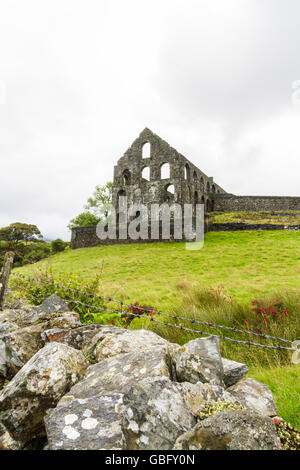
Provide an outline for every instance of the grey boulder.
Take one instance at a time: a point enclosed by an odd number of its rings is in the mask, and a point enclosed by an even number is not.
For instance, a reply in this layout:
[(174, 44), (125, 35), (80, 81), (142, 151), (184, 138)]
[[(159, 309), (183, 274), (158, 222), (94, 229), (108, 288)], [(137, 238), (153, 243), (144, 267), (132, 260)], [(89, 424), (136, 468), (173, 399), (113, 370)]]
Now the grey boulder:
[(87, 398), (89, 397), (103, 395), (113, 391), (124, 393), (130, 386), (142, 380), (147, 377), (153, 378), (163, 376), (170, 378), (170, 359), (167, 348), (161, 347), (153, 347), (144, 350), (123, 354), (109, 358), (89, 367), (85, 378), (71, 389), (63, 398), (60, 402), (59, 406), (63, 405), (67, 402), (77, 398)]
[(37, 325), (33, 325), (23, 328), (18, 329), (0, 337), (0, 377), (7, 379), (11, 379), (38, 350), (43, 347), (43, 342), (41, 338), (41, 334), (46, 325), (42, 323)]
[(202, 421), (190, 430), (177, 439), (174, 448), (176, 450), (282, 450), (281, 444), (272, 419), (258, 414), (249, 410), (227, 410), (216, 414)]
[(257, 381), (249, 378), (238, 383), (226, 390), (243, 405), (243, 406), (260, 414), (266, 416), (277, 416), (277, 408), (274, 402), (272, 394), (268, 386)]
[(43, 436), (45, 432), (43, 419), (47, 409), (54, 407), (63, 395), (79, 380), (83, 378), (88, 364), (85, 358), (81, 352), (67, 346), (56, 343), (51, 343), (40, 350), (30, 359), (3, 390), (0, 396), (0, 420), (14, 439), (27, 442), (35, 438)]
[(45, 419), (49, 450), (122, 450), (122, 433), (120, 424), (119, 413), (123, 395), (118, 393), (110, 393), (110, 394), (83, 399), (76, 399), (64, 406), (49, 410)]
[(225, 402), (238, 403), (238, 400), (229, 393), (221, 386), (215, 385), (208, 383), (203, 383), (199, 382), (196, 384), (185, 382), (180, 383), (175, 383), (177, 390), (181, 393), (185, 400), (189, 405), (193, 413), (196, 414), (202, 407), (211, 402), (216, 402), (220, 401)]
[(248, 367), (244, 364), (240, 363), (224, 358), (222, 358), (222, 362), (224, 371), (224, 375), (223, 379), (226, 387), (229, 387), (235, 384), (246, 376), (248, 372)]
[(175, 384), (165, 377), (155, 379), (148, 378), (132, 386), (125, 394), (123, 398), (123, 404), (121, 408), (121, 424), (124, 437), (124, 449), (135, 450), (168, 450), (172, 449), (178, 436), (185, 432), (196, 424), (196, 420), (192, 413), (190, 408)]
[(186, 381), (192, 383), (202, 382), (204, 383), (209, 382), (216, 385), (224, 386), (223, 378), (224, 374), (222, 360), (220, 352), (219, 339), (213, 336), (205, 338), (199, 338), (191, 341), (182, 346), (175, 355), (175, 363), (176, 373), (178, 381), (182, 382)]
[(158, 335), (151, 331), (147, 331), (142, 329), (143, 330), (125, 330), (121, 333), (116, 334), (113, 332), (106, 334), (100, 341), (100, 337), (95, 347), (93, 353), (94, 359), (97, 363), (104, 359), (115, 356), (119, 354), (123, 354), (145, 349), (154, 346), (167, 346), (169, 343)]
[(72, 329), (55, 328), (45, 331), (43, 335), (43, 339), (45, 343), (55, 341), (60, 342), (76, 349), (80, 350), (86, 345), (90, 344), (93, 338), (99, 331), (103, 326), (99, 324), (88, 324)]

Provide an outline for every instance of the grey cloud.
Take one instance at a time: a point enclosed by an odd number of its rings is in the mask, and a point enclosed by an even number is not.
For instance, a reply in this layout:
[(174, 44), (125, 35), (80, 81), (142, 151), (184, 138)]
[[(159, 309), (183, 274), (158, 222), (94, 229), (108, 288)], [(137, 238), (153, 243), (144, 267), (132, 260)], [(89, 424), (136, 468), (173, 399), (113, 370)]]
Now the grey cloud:
[(70, 219), (80, 212), (95, 186), (112, 179), (114, 164), (144, 127), (149, 127), (190, 159), (226, 189), (235, 193), (299, 195), (299, 134), (300, 108), (291, 104), (292, 82), (300, 78), (300, 57), (298, 51), (300, 39), (300, 5), (298, 0), (183, 0), (146, 1), (54, 0), (50, 2), (12, 0), (1, 5), (0, 42), (6, 46), (0, 50), (0, 80), (6, 85), (6, 102), (0, 105), (0, 227), (17, 220), (36, 223), (46, 237), (70, 238), (66, 227)]

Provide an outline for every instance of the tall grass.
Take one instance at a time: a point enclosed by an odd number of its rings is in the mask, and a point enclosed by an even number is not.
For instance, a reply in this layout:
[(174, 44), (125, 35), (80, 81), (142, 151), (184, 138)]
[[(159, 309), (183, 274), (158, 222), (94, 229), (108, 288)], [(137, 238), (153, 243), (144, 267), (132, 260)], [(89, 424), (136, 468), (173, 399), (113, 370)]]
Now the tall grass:
[[(251, 302), (242, 303), (235, 300), (220, 287), (207, 289), (193, 287), (186, 282), (179, 285), (183, 295), (182, 299), (178, 304), (174, 304), (169, 313), (187, 318), (245, 330), (249, 329), (245, 324), (245, 320), (251, 318), (250, 312), (252, 308)], [(283, 350), (276, 350), (241, 344), (221, 339), (221, 349), (224, 357), (253, 366), (262, 367), (278, 367), (291, 363), (292, 352)], [(266, 334), (294, 341), (299, 338), (300, 326), (300, 293), (290, 292), (276, 292), (271, 295), (259, 296), (257, 300), (269, 306), (275, 299), (279, 301), (281, 305), (288, 309), (289, 317), (284, 317), (278, 322), (269, 322), (262, 331)], [(260, 344), (289, 347), (289, 344), (243, 333), (237, 333), (229, 330), (201, 325), (181, 320), (176, 320), (159, 315), (155, 317), (164, 322), (172, 323), (176, 325), (204, 331), (208, 333), (229, 337), (235, 339), (249, 341)], [(153, 330), (170, 341), (183, 344), (194, 338), (199, 337), (199, 333), (193, 333), (145, 320), (138, 319), (132, 323), (132, 328), (144, 327)]]

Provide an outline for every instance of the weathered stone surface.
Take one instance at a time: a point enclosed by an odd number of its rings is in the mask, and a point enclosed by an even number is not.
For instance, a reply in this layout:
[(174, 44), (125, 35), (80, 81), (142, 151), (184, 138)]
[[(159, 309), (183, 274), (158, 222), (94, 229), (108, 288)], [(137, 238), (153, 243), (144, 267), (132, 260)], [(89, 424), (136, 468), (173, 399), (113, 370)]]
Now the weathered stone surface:
[(47, 298), (38, 306), (33, 308), (32, 312), (40, 316), (48, 315), (53, 313), (57, 313), (68, 312), (69, 310), (67, 303), (59, 297), (57, 295), (53, 294)]
[(194, 429), (188, 431), (177, 439), (175, 444), (174, 449), (179, 450), (281, 450), (280, 438), (277, 435), (275, 426), (272, 419), (258, 414), (249, 410), (228, 410), (210, 417), (202, 421), (194, 427)]
[[(45, 300), (40, 306), (28, 308), (28, 306), (21, 309), (6, 309), (0, 315), (0, 322), (10, 322), (15, 323), (20, 327), (24, 327), (43, 322), (48, 320), (48, 328), (61, 327), (58, 323), (59, 321), (61, 325), (63, 319), (67, 322), (69, 321), (67, 327), (81, 326), (78, 313), (70, 312), (68, 306), (65, 302), (56, 295), (52, 295)], [(60, 318), (60, 321), (57, 319)]]
[(249, 378), (249, 379), (244, 380), (229, 388), (227, 391), (239, 401), (242, 405), (251, 410), (255, 411), (260, 414), (266, 416), (277, 416), (277, 408), (274, 402), (272, 394), (268, 386), (257, 381)]
[(123, 395), (118, 393), (110, 393), (110, 394), (83, 399), (76, 399), (65, 406), (49, 410), (45, 419), (46, 428), (49, 446), (49, 450), (122, 450), (122, 434), (119, 415), (119, 411), (122, 401)]
[(41, 333), (46, 325), (42, 323), (37, 325), (33, 325), (28, 327), (22, 328), (7, 334), (0, 337), (0, 377), (8, 379), (12, 378), (23, 366), (39, 349), (43, 347), (43, 342), (41, 338)]
[(235, 384), (247, 375), (248, 371), (248, 367), (244, 364), (240, 363), (224, 358), (222, 358), (223, 367), (224, 371), (224, 375), (223, 379), (226, 387), (229, 387)]
[(76, 328), (82, 326), (82, 324), (79, 317), (79, 314), (75, 312), (66, 312), (61, 316), (56, 317), (48, 319), (48, 327), (49, 329), (56, 328), (65, 329)]
[(19, 450), (23, 449), (24, 445), (24, 443), (13, 439), (8, 432), (0, 422), (0, 450)]
[(97, 362), (95, 355), (95, 350), (100, 343), (109, 335), (118, 336), (118, 337), (124, 334), (126, 331), (125, 329), (116, 327), (111, 325), (103, 325), (99, 331), (92, 337), (90, 341), (85, 341), (82, 346), (82, 350), (86, 357), (92, 362)]
[(10, 309), (14, 309), (21, 310), (29, 312), (33, 307), (33, 306), (29, 304), (25, 301), (21, 299), (14, 301), (9, 301), (9, 296), (7, 300), (6, 298), (5, 308)]
[(12, 331), (14, 331), (20, 327), (15, 323), (10, 322), (6, 321), (2, 322), (0, 322), (0, 337), (1, 337), (6, 334)]
[(45, 432), (43, 420), (46, 410), (55, 406), (62, 396), (79, 380), (83, 378), (88, 363), (81, 352), (62, 344), (56, 343), (52, 343), (47, 345), (35, 354), (24, 366), (6, 387), (5, 387), (0, 395), (0, 420), (14, 439), (28, 441), (34, 438), (43, 436)]
[(206, 338), (199, 338), (186, 343), (178, 352), (175, 357), (175, 367), (178, 381), (183, 382), (185, 381), (193, 383), (202, 382), (211, 382), (209, 383), (223, 386), (223, 379), (224, 373), (218, 338), (211, 336)]
[(15, 324), (19, 327), (24, 327), (29, 325), (32, 324), (30, 310), (14, 309), (6, 309), (1, 313), (0, 314), (0, 320), (1, 324), (3, 324), (9, 322)]
[(148, 378), (132, 386), (125, 394), (123, 398), (123, 404), (121, 408), (121, 424), (124, 437), (124, 441), (125, 449), (136, 450), (167, 450), (172, 449), (178, 436), (195, 425), (196, 421), (189, 406), (176, 386), (176, 385), (165, 377), (153, 379)]
[(85, 378), (71, 389), (62, 399), (59, 403), (60, 406), (76, 398), (87, 398), (93, 396), (103, 395), (113, 391), (122, 392), (126, 391), (131, 385), (136, 383), (147, 377), (151, 377), (164, 376), (170, 378), (170, 358), (167, 348), (161, 347), (154, 347), (139, 351), (120, 355), (109, 358), (89, 367)]
[(60, 342), (76, 349), (82, 349), (85, 345), (89, 345), (91, 343), (92, 339), (99, 331), (103, 326), (99, 324), (89, 324), (71, 330), (67, 329), (58, 328), (50, 330), (45, 331), (43, 335), (43, 339), (46, 343), (55, 341)]
[(119, 354), (131, 352), (148, 348), (154, 346), (164, 345), (162, 346), (172, 345), (158, 335), (151, 331), (141, 330), (124, 330), (121, 334), (108, 333), (108, 334), (102, 336), (102, 340), (98, 341), (93, 352), (94, 361), (99, 362), (109, 357), (112, 357)]
[(181, 383), (175, 383), (177, 390), (181, 393), (185, 400), (189, 405), (193, 413), (197, 413), (201, 407), (210, 402), (216, 402), (218, 401), (236, 403), (239, 401), (234, 397), (222, 387), (220, 386), (207, 383), (203, 383), (199, 382), (196, 384), (185, 382)]

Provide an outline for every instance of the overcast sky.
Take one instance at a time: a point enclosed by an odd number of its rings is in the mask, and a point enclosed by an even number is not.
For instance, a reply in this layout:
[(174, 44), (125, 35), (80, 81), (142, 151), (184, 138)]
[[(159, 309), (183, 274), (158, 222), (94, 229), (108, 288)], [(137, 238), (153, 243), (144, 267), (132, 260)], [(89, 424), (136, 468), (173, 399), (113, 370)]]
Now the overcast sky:
[(70, 239), (70, 235), (66, 227), (70, 219), (79, 213), (96, 185), (112, 180), (113, 167), (143, 128), (148, 127), (167, 141), (225, 189), (236, 194), (261, 195), (300, 195), (299, 181), (300, 161), (300, 0), (50, 0), (0, 0), (0, 227), (17, 221), (37, 224), (45, 237)]

